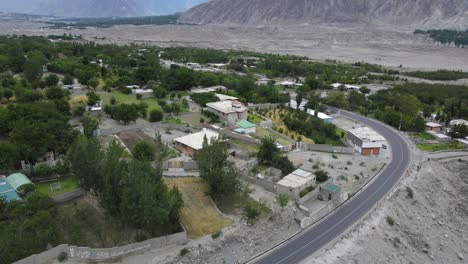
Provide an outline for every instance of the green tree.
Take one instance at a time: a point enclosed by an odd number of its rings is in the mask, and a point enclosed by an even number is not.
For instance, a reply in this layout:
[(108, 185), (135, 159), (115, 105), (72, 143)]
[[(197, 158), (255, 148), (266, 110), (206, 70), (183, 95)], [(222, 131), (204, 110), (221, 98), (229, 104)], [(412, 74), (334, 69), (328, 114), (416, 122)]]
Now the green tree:
[(45, 79), (45, 83), (47, 87), (57, 86), (55, 85), (57, 85), (59, 81), (59, 77), (55, 74), (52, 74), (48, 75)]
[(93, 91), (89, 91), (91, 92), (87, 92), (86, 97), (87, 95), (88, 101), (87, 100), (88, 106), (93, 106), (97, 104), (99, 101), (100, 103), (101, 98), (98, 94)]
[(139, 141), (135, 146), (133, 150), (133, 155), (137, 160), (142, 161), (154, 161), (155, 159), (155, 146), (145, 141)]
[(94, 133), (99, 126), (99, 122), (97, 118), (96, 117), (89, 114), (82, 116), (81, 118), (81, 122), (83, 126), (84, 134), (87, 138), (92, 138), (94, 135)]
[(74, 83), (74, 79), (72, 75), (68, 74), (66, 74), (63, 79), (62, 82), (65, 85), (72, 85)]
[(149, 121), (152, 122), (158, 122), (162, 121), (163, 117), (163, 115), (162, 111), (161, 111), (157, 109), (154, 109), (150, 111), (149, 116)]
[(286, 194), (282, 193), (277, 196), (277, 201), (279, 205), (283, 208), (286, 207), (289, 201), (289, 197)]
[(7, 172), (14, 167), (15, 163), (19, 160), (19, 151), (15, 145), (7, 141), (0, 141), (0, 171)]
[(274, 157), (280, 154), (280, 150), (277, 148), (276, 143), (276, 138), (272, 136), (267, 136), (263, 138), (257, 154), (257, 157), (260, 163), (267, 164), (272, 164), (273, 160)]

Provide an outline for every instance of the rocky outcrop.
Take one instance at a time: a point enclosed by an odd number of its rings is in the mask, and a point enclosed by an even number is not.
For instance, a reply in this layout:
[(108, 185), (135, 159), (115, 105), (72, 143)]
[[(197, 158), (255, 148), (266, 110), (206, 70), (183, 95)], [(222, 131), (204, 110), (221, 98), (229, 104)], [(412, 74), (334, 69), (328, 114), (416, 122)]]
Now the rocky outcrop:
[(438, 28), (445, 27), (468, 28), (468, 1), (464, 0), (343, 0), (212, 0), (193, 8), (182, 15), (179, 21), (184, 23), (201, 24), (250, 24), (254, 25), (285, 24), (344, 23), (365, 23), (403, 26), (414, 25), (423, 28)]

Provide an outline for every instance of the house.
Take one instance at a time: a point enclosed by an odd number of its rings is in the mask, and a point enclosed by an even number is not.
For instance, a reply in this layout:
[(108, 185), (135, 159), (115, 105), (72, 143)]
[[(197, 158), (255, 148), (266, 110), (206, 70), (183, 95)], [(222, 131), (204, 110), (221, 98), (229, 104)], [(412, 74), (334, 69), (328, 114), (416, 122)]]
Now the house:
[(332, 201), (337, 205), (340, 203), (341, 199), (341, 188), (338, 186), (330, 182), (328, 182), (321, 186), (320, 187), (320, 195), (323, 201)]
[(18, 194), (14, 188), (7, 182), (5, 178), (0, 178), (0, 199), (2, 198), (6, 200), (8, 202), (19, 200), (20, 200), (20, 198)]
[(5, 180), (15, 191), (17, 191), (23, 186), (30, 184), (32, 184), (31, 180), (28, 177), (21, 173), (14, 173), (7, 177)]
[(300, 197), (300, 192), (309, 187), (316, 184), (316, 176), (312, 172), (305, 170), (301, 169), (297, 169), (277, 182), (276, 187), (277, 193), (287, 194), (291, 199), (296, 200)]
[(141, 95), (141, 98), (148, 98), (153, 96), (153, 90), (151, 89), (134, 89), (133, 91), (132, 89), (132, 94), (137, 95)]
[(235, 124), (239, 127), (233, 131), (243, 134), (251, 134), (256, 133), (256, 131), (257, 125), (250, 122), (246, 120), (243, 120), (238, 122)]
[[(317, 115), (318, 118), (324, 121), (324, 123), (328, 123), (329, 124), (333, 123), (333, 117), (330, 116), (322, 112), (318, 112)], [(315, 116), (315, 110), (309, 109), (307, 109), (307, 113), (312, 116)]]
[(440, 132), (442, 131), (443, 127), (442, 125), (434, 122), (427, 122), (425, 125), (425, 131), (429, 131)]
[(240, 102), (236, 100), (232, 101), (229, 100), (225, 101), (221, 101), (217, 102), (207, 103), (207, 110), (217, 115), (222, 120), (228, 124), (226, 126), (235, 127), (236, 123), (243, 120), (247, 120), (248, 114), (248, 109)]
[(219, 133), (205, 128), (203, 128), (202, 131), (181, 137), (175, 139), (175, 148), (182, 153), (190, 156), (194, 156), (196, 152), (202, 149), (205, 138), (209, 144), (210, 143), (219, 138)]
[(386, 142), (385, 138), (372, 129), (368, 127), (360, 127), (358, 128), (352, 129), (348, 131), (348, 140), (353, 147), (354, 145), (354, 149), (363, 155), (380, 155), (380, 149), (384, 146)]

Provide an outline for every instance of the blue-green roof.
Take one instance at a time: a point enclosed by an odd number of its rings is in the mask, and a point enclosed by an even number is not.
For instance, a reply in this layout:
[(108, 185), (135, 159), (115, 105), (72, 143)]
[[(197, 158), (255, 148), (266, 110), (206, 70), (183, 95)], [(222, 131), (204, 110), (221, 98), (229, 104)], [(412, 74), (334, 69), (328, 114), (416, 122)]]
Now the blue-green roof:
[(234, 130), (234, 131), (238, 133), (245, 134), (246, 132), (247, 131), (243, 128), (238, 128)]
[(32, 184), (28, 177), (21, 173), (14, 173), (7, 177), (6, 180), (15, 190), (18, 190), (21, 186), (29, 184)]
[(244, 120), (237, 122), (237, 126), (238, 126), (245, 129), (256, 127), (257, 125), (245, 120)]
[(329, 183), (327, 184), (321, 188), (330, 193), (334, 193), (339, 190), (339, 186), (335, 185), (331, 183)]
[(21, 199), (20, 198), (14, 189), (8, 182), (3, 179), (0, 179), (0, 197), (2, 197), (8, 201), (8, 202), (13, 201)]

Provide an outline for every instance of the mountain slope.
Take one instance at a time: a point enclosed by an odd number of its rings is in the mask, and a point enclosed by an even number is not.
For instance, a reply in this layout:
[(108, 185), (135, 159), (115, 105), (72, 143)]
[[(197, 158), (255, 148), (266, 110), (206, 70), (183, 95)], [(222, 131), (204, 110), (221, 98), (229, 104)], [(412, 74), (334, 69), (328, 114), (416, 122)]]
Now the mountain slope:
[(468, 27), (468, 0), (213, 0), (195, 7), (183, 14), (179, 21), (184, 23), (203, 24), (272, 24), (323, 23), (338, 23), (343, 22), (381, 24), (410, 25), (449, 27)]
[(171, 14), (177, 12), (181, 12), (205, 1), (205, 0), (115, 0), (0, 0), (0, 11), (40, 15), (48, 15), (64, 17), (121, 17), (138, 16), (161, 15)]

